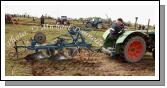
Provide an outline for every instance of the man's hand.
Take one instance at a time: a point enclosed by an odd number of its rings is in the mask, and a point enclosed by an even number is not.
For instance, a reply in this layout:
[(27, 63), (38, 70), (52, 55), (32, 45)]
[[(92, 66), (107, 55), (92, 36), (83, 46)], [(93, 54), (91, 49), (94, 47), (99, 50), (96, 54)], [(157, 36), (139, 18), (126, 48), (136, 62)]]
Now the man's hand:
[(124, 26), (124, 30), (126, 30), (130, 28), (128, 26)]

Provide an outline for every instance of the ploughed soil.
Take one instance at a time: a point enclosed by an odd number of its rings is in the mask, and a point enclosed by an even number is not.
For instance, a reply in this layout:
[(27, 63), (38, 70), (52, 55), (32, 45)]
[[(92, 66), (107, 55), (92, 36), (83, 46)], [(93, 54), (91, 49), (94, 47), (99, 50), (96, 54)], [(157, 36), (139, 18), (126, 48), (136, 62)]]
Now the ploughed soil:
[(147, 53), (141, 61), (137, 63), (128, 63), (124, 61), (118, 57), (114, 58), (109, 57), (109, 56), (102, 53), (93, 53), (88, 59), (86, 56), (82, 56), (85, 58), (80, 59), (78, 59), (82, 57), (76, 57), (73, 59), (55, 60), (51, 60), (45, 59), (41, 60), (29, 61), (29, 62), (23, 59), (21, 59), (17, 61), (15, 61), (15, 64), (19, 65), (20, 67), (24, 69), (25, 70), (19, 71), (17, 71), (17, 68), (13, 67), (15, 69), (10, 69), (13, 74), (16, 75), (24, 75), (43, 76), (154, 76), (155, 74), (155, 65), (154, 60), (150, 54), (151, 53)]

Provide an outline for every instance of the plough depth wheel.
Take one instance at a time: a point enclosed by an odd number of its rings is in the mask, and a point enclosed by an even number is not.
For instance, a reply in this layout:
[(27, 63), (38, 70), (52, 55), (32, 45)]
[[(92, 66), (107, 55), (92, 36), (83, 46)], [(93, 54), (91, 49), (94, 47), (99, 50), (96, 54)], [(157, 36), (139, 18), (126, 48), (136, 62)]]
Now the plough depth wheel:
[(34, 39), (37, 43), (42, 44), (46, 41), (46, 35), (41, 32), (39, 32), (34, 35)]

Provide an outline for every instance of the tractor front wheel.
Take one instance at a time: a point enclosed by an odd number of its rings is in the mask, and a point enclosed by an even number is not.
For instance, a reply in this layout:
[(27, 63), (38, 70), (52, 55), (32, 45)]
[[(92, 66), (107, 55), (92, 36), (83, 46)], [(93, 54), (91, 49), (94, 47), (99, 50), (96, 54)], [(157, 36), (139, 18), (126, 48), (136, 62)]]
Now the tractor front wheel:
[(134, 63), (140, 61), (143, 57), (146, 51), (146, 45), (145, 41), (142, 37), (138, 36), (133, 36), (135, 37), (132, 37), (126, 41), (126, 42), (123, 48), (123, 53), (122, 53), (125, 60), (128, 62)]

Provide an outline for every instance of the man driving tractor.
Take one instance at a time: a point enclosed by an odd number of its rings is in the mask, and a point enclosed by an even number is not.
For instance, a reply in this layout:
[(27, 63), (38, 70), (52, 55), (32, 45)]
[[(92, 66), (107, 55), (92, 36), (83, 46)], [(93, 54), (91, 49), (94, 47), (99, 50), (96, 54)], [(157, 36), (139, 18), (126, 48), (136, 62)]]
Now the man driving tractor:
[[(128, 29), (127, 25), (126, 27), (125, 25), (122, 18), (118, 18), (115, 22), (114, 20), (113, 22), (110, 29), (106, 31), (106, 34), (110, 33), (109, 34), (108, 38), (109, 37), (108, 41), (105, 41), (104, 44), (105, 46), (109, 46), (107, 45), (112, 46), (107, 48), (107, 47), (102, 48), (102, 51), (106, 52), (107, 54), (107, 52), (112, 56), (114, 56), (113, 52), (112, 54), (111, 51), (115, 51), (114, 48), (115, 50), (115, 44), (113, 43), (115, 43), (117, 38), (119, 35), (120, 34), (126, 29)], [(106, 36), (108, 35), (103, 35), (103, 37)], [(109, 49), (110, 51), (108, 51)], [(109, 41), (111, 42), (108, 42)]]
[(129, 28), (126, 26), (125, 25), (122, 19), (123, 18), (118, 18), (117, 21), (113, 22), (111, 26), (110, 35), (111, 38), (113, 39), (117, 34), (125, 29)]

